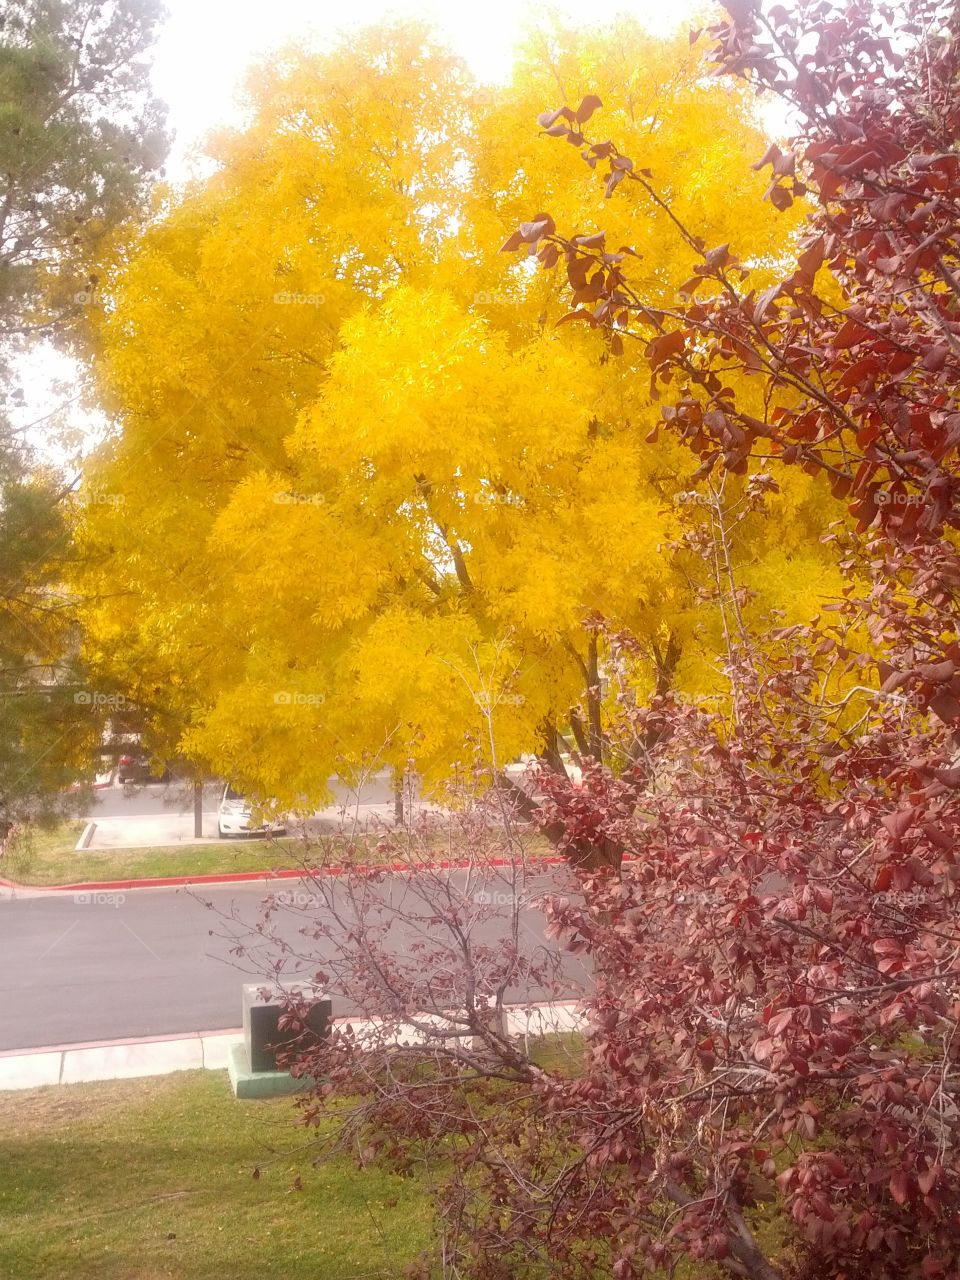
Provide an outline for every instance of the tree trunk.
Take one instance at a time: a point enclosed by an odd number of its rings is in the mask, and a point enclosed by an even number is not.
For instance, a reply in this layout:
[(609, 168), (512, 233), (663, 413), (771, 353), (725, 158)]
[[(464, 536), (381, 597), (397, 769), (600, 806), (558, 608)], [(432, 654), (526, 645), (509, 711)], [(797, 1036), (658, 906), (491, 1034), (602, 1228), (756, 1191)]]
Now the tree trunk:
[(193, 784), (194, 798), (194, 834), (195, 838), (202, 838), (203, 834), (203, 783), (202, 779), (196, 779)]
[(520, 816), (534, 823), (539, 829), (575, 868), (590, 872), (607, 869), (620, 876), (624, 848), (607, 839), (601, 842), (565, 840), (566, 830), (562, 823), (544, 823), (540, 816), (540, 805), (509, 777), (501, 772), (498, 776), (497, 782), (515, 806)]
[(394, 789), (394, 820), (395, 826), (399, 827), (404, 825), (404, 791), (402, 779), (399, 784), (395, 784)]

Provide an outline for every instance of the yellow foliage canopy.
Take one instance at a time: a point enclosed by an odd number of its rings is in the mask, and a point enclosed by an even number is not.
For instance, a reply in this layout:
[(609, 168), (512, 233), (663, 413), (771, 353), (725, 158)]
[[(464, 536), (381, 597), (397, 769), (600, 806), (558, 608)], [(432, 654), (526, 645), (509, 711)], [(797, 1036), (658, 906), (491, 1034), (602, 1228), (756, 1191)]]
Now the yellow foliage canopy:
[[(685, 42), (655, 42), (628, 21), (601, 37), (556, 30), (531, 42), (503, 93), (481, 93), (464, 68), (416, 26), (377, 30), (324, 58), (296, 52), (251, 79), (254, 120), (246, 131), (213, 139), (216, 174), (169, 203), (112, 273), (101, 341), (101, 393), (119, 428), (90, 465), (87, 486), (116, 500), (87, 503), (77, 516), (92, 657), (167, 716), (165, 733), (207, 766), (283, 803), (322, 798), (329, 773), (381, 762), (439, 777), (464, 755), (464, 741), (500, 764), (522, 751), (562, 745), (556, 735), (591, 713), (591, 687), (608, 674), (595, 619), (633, 631), (647, 656), (628, 677), (646, 688), (657, 678), (711, 688), (724, 615), (704, 567), (676, 545), (684, 526), (708, 516), (677, 503), (693, 464), (675, 444), (647, 440), (657, 417), (639, 351), (610, 362), (600, 338), (553, 327), (561, 308), (557, 279), (496, 252), (515, 222), (542, 207), (564, 216), (591, 209), (613, 243), (632, 243), (642, 254), (649, 292), (667, 303), (691, 267), (661, 214), (620, 201), (598, 204), (596, 181), (574, 151), (537, 135), (536, 113), (590, 91), (619, 106), (596, 119), (661, 176), (682, 213), (710, 240), (745, 244), (759, 269), (779, 252), (786, 223), (761, 203), (747, 164), (765, 145), (742, 100), (705, 82)], [(741, 520), (739, 490), (720, 495), (719, 519), (729, 515), (737, 583), (755, 591), (749, 610), (807, 617), (833, 588), (816, 539), (828, 518), (829, 498), (802, 474)]]

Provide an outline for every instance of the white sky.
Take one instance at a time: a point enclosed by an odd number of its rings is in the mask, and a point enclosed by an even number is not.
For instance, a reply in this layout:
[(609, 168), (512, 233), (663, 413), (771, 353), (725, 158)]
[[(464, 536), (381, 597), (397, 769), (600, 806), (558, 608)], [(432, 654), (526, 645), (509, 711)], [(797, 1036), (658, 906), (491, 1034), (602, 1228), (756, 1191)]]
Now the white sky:
[(477, 78), (493, 84), (507, 77), (514, 48), (528, 26), (552, 12), (568, 22), (601, 25), (624, 13), (636, 17), (653, 32), (665, 35), (706, 7), (702, 0), (554, 0), (554, 4), (540, 5), (524, 0), (366, 0), (171, 0), (167, 0), (169, 17), (155, 53), (154, 83), (158, 93), (170, 106), (170, 123), (177, 136), (167, 169), (173, 179), (181, 177), (193, 146), (214, 126), (237, 118), (234, 92), (246, 68), (273, 49), (296, 39), (320, 48), (334, 43), (340, 33), (393, 18), (423, 18), (433, 24), (451, 49), (467, 61)]
[[(236, 92), (247, 68), (274, 49), (296, 40), (321, 49), (334, 43), (342, 32), (396, 18), (425, 18), (454, 52), (462, 56), (482, 83), (495, 84), (508, 76), (514, 48), (520, 42), (527, 27), (554, 14), (570, 24), (604, 25), (623, 13), (636, 17), (654, 34), (667, 34), (705, 9), (710, 0), (560, 0), (538, 6), (529, 0), (480, 0), (472, 5), (464, 0), (326, 0), (167, 0), (168, 18), (154, 51), (153, 81), (157, 94), (167, 103), (174, 142), (167, 164), (167, 176), (176, 183), (188, 175), (198, 145), (208, 131), (222, 124), (240, 122)], [(70, 360), (45, 348), (34, 351), (21, 366), (28, 403), (15, 419), (23, 424), (32, 423), (61, 405), (75, 374)], [(61, 422), (74, 428), (75, 438), (90, 441), (96, 433), (95, 421), (77, 407), (62, 415)], [(65, 466), (75, 449), (55, 447), (41, 428), (30, 436), (46, 456)]]

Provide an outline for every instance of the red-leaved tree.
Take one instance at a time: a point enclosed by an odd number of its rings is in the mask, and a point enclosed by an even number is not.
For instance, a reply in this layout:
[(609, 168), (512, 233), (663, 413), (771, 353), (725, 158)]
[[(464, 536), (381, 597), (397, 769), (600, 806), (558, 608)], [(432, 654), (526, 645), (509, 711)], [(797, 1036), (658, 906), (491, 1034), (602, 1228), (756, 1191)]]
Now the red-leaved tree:
[[(687, 1259), (755, 1280), (951, 1276), (959, 1266), (960, 927), (956, 909), (959, 755), (946, 727), (922, 708), (923, 691), (850, 683), (843, 698), (831, 698), (823, 651), (855, 676), (871, 669), (858, 637), (881, 628), (892, 659), (912, 650), (924, 625), (883, 595), (866, 595), (817, 628), (788, 628), (730, 664), (739, 692), (736, 716), (667, 700), (621, 711), (621, 746), (654, 742), (644, 805), (622, 804), (619, 780), (598, 769), (571, 791), (554, 784), (553, 818), (628, 849), (621, 876), (557, 870), (567, 883), (559, 893), (526, 853), (501, 869), (488, 856), (495, 834), (481, 821), (461, 844), (472, 864), (456, 874), (430, 865), (430, 850), (404, 834), (410, 870), (400, 886), (375, 872), (322, 881), (323, 902), (307, 913), (300, 955), (316, 961), (317, 981), (372, 1020), (339, 1031), (322, 1051), (296, 1055), (296, 1070), (317, 1076), (305, 1118), (324, 1122), (325, 1150), (348, 1145), (362, 1160), (383, 1156), (404, 1171), (431, 1170), (436, 1187), (445, 1276), (644, 1276)], [(577, 992), (516, 912), (525, 895), (546, 911), (548, 937), (590, 964), (586, 1045), (559, 1060), (501, 1020), (532, 979), (546, 1000)]]
[[(698, 477), (794, 465), (829, 476), (836, 494), (850, 497), (851, 527), (832, 534), (850, 587), (816, 625), (730, 639), (727, 700), (690, 705), (670, 696), (620, 710), (618, 768), (587, 770), (581, 788), (546, 778), (547, 818), (562, 843), (626, 851), (620, 871), (572, 866), (572, 891), (544, 895), (549, 935), (592, 965), (583, 1055), (561, 1064), (475, 1011), (465, 1022), (421, 1023), (416, 1045), (345, 1035), (295, 1064), (322, 1077), (307, 1117), (339, 1116), (356, 1147), (410, 1164), (411, 1154), (441, 1161), (441, 1273), (485, 1277), (729, 1275), (759, 1280), (926, 1280), (960, 1274), (960, 937), (957, 848), (960, 831), (960, 643), (956, 608), (960, 409), (960, 114), (960, 20), (954, 6), (917, 0), (908, 7), (824, 1), (767, 9), (739, 0), (710, 32), (712, 66), (786, 98), (798, 133), (788, 153), (772, 146), (757, 166), (772, 166), (770, 200), (808, 202), (806, 231), (781, 279), (758, 295), (728, 246), (709, 246), (674, 222), (701, 262), (673, 309), (651, 308), (631, 281), (629, 248), (609, 249), (598, 229), (562, 234), (547, 213), (525, 222), (506, 244), (568, 274), (574, 318), (602, 331), (615, 354), (639, 342), (667, 430), (677, 431), (700, 459)], [(373, 1016), (378, 997), (411, 1014), (438, 973), (446, 1009), (476, 1008), (476, 971), (462, 961), (469, 917), (455, 891), (429, 917), (431, 944), (415, 974), (399, 962), (377, 912), (357, 909), (338, 948), (340, 978), (374, 974), (364, 1008)], [(655, 173), (583, 131), (601, 105), (593, 96), (540, 117), (549, 135), (573, 139), (619, 199), (629, 190), (670, 210)], [(496, 970), (500, 997), (526, 971), (506, 931)], [(743, 373), (762, 381), (764, 417), (745, 413), (734, 388)]]

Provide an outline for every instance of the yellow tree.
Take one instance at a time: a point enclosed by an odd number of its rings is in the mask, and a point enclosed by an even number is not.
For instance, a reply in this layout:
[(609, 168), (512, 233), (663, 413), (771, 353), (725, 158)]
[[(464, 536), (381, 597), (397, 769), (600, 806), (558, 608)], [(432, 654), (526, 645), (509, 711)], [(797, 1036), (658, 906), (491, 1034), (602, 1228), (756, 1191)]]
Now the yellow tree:
[[(631, 359), (613, 362), (593, 336), (555, 329), (562, 301), (552, 278), (497, 255), (520, 210), (595, 201), (589, 172), (580, 192), (579, 156), (530, 129), (545, 97), (592, 92), (629, 106), (615, 120), (670, 178), (676, 201), (715, 237), (743, 237), (761, 265), (781, 250), (784, 222), (764, 210), (741, 176), (762, 140), (744, 102), (707, 85), (685, 42), (656, 42), (629, 23), (590, 38), (558, 30), (533, 41), (502, 96), (479, 92), (464, 68), (415, 26), (376, 31), (324, 58), (295, 53), (251, 80), (253, 119), (248, 130), (214, 139), (215, 176), (170, 203), (114, 270), (101, 340), (102, 393), (118, 429), (91, 465), (87, 484), (115, 500), (85, 504), (77, 529), (87, 587), (111, 586), (110, 600), (89, 610), (89, 654), (170, 715), (164, 731), (195, 758), (285, 805), (322, 799), (328, 777), (382, 763), (441, 779), (455, 761), (496, 767), (525, 750), (559, 768), (563, 748), (600, 758), (613, 681), (710, 688), (725, 625), (724, 592), (746, 610), (781, 605), (796, 618), (813, 613), (825, 568), (816, 537), (828, 517), (829, 496), (802, 474), (756, 509), (740, 487), (719, 496), (709, 519), (725, 528), (730, 555), (721, 582), (699, 582), (679, 539), (694, 512), (682, 505), (690, 462), (680, 447), (649, 439), (658, 413)], [(653, 283), (668, 300), (690, 273), (682, 253), (665, 256), (663, 228), (620, 201), (602, 208), (608, 233), (636, 246)], [(640, 654), (628, 672), (612, 668), (599, 620), (637, 636)]]

